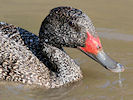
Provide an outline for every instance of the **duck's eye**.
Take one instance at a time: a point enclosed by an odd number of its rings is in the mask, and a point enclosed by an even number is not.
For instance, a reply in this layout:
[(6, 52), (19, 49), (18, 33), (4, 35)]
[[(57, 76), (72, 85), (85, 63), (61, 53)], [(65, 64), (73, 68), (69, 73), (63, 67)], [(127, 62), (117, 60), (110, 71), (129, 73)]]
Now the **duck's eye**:
[(74, 24), (71, 20), (68, 24), (72, 27), (74, 27)]

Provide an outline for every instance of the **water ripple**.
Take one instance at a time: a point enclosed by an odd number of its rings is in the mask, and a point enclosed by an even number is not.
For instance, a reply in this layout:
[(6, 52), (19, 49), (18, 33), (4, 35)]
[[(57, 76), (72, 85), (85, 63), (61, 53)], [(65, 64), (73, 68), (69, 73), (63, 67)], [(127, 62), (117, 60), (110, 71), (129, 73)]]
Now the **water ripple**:
[(113, 39), (117, 40), (128, 41), (126, 42), (131, 41), (133, 41), (133, 35), (129, 34), (124, 33), (126, 34), (122, 33), (114, 32), (117, 30), (111, 29), (101, 28), (97, 28), (97, 29), (99, 36), (107, 39)]

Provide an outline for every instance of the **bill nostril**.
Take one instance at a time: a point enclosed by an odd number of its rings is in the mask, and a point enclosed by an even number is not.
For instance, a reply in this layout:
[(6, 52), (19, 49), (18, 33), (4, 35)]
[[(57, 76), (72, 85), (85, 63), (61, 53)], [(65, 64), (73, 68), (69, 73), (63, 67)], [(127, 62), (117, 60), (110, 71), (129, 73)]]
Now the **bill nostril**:
[(101, 49), (102, 48), (98, 45), (97, 44), (97, 49)]

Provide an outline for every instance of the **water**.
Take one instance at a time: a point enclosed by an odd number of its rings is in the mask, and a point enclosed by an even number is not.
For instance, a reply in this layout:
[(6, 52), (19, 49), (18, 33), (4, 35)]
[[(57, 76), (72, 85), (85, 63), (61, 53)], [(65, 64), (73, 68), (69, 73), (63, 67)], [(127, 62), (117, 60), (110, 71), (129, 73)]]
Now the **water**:
[(79, 51), (74, 49), (66, 48), (65, 49), (70, 55), (73, 58), (77, 60), (80, 65), (84, 75), (84, 79), (79, 82), (69, 85), (71, 86), (64, 87), (57, 89), (51, 89), (47, 90), (41, 87), (27, 86), (19, 84), (8, 82), (0, 82), (0, 100), (132, 100), (133, 96), (133, 67), (132, 69), (133, 63), (133, 27), (132, 29), (133, 23), (133, 12), (132, 14), (133, 6), (133, 1), (131, 0), (92, 0), (83, 0), (85, 1), (77, 0), (48, 0), (49, 1), (43, 0), (34, 0), (30, 1), (24, 0), (0, 0), (0, 21), (5, 21), (14, 24), (30, 31), (37, 34), (38, 33), (41, 22), (48, 13), (50, 9), (54, 7), (67, 5), (72, 6), (76, 8), (82, 9), (88, 16), (90, 16), (93, 21), (98, 33), (99, 33), (104, 49), (110, 56), (126, 66), (125, 71), (120, 75), (117, 73), (113, 73), (105, 69), (100, 65), (95, 62)]
[(119, 73), (119, 82), (118, 80), (120, 88), (122, 88), (123, 87), (121, 77), (121, 73)]

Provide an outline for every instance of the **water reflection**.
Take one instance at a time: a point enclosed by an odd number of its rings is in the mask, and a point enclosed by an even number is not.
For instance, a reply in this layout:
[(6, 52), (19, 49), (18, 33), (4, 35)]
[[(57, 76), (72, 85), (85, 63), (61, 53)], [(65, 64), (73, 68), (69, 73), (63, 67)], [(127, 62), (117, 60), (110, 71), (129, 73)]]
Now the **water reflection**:
[[(63, 99), (63, 100), (65, 99), (68, 100), (68, 97), (66, 96), (71, 93), (71, 92), (74, 91), (74, 89), (75, 89), (81, 84), (79, 84), (80, 82), (76, 84), (73, 84), (71, 86), (61, 87), (61, 88), (57, 88), (57, 89), (48, 89), (48, 90), (42, 87), (36, 87), (35, 85), (34, 87), (28, 85), (26, 86), (27, 85), (17, 84), (15, 83), (15, 84), (11, 82), (9, 82), (7, 83), (7, 82), (2, 82), (0, 84), (1, 87), (0, 87), (3, 90), (0, 92), (0, 96), (2, 98), (2, 100), (8, 100), (9, 98), (8, 97), (10, 97), (10, 100), (12, 100), (12, 99), (16, 98), (17, 100), (22, 100), (25, 99), (25, 100), (62, 100)], [(70, 100), (71, 100), (71, 97)], [(8, 95), (8, 97), (7, 96)]]
[[(123, 87), (123, 83), (122, 82), (126, 79), (122, 78), (119, 79), (112, 82), (108, 80), (104, 83), (106, 84), (104, 84), (98, 88), (105, 88), (110, 87), (115, 85), (119, 85), (120, 89), (121, 88)], [(118, 76), (118, 78), (119, 78), (119, 77)]]

